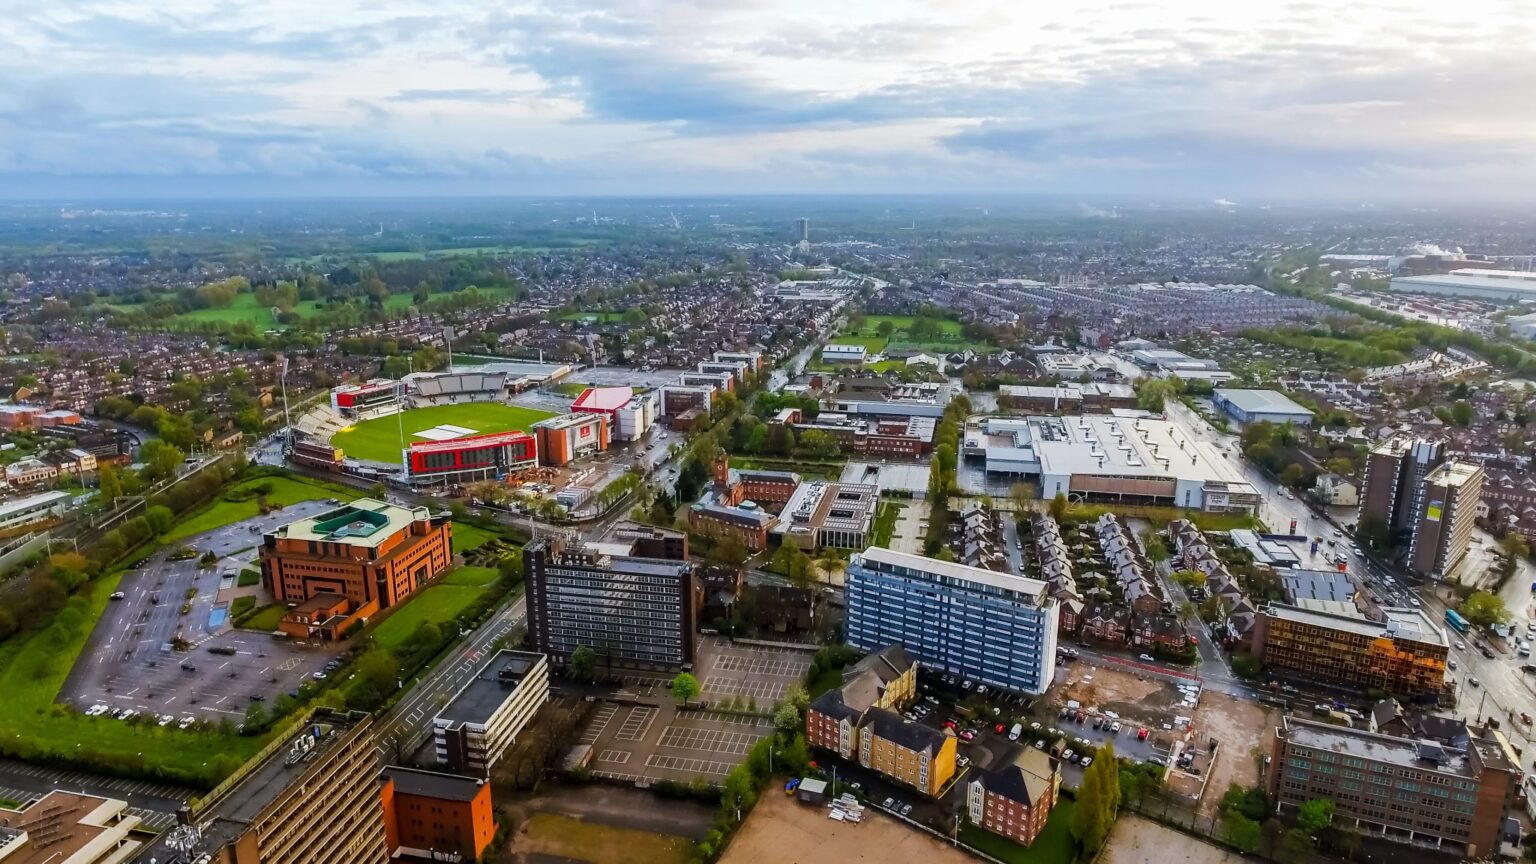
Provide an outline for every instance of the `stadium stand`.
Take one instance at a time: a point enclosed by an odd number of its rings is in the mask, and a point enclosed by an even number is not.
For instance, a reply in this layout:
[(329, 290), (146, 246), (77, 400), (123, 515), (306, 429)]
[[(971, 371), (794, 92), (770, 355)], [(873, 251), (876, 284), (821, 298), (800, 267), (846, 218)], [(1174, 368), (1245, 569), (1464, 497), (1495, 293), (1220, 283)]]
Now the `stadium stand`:
[(294, 430), (301, 436), (327, 443), (333, 435), (351, 424), (329, 405), (317, 405), (309, 410), (294, 422)]
[(449, 373), (438, 375), (411, 376), (407, 379), (408, 397), (413, 407), (418, 407), (486, 401), (505, 393), (507, 373)]

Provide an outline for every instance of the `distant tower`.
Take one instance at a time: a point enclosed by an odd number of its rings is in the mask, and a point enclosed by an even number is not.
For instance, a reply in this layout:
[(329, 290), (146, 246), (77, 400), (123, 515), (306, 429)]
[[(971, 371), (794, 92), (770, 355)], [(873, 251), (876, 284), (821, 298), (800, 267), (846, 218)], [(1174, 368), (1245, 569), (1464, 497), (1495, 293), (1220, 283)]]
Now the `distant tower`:
[(799, 243), (809, 243), (809, 219), (806, 217), (801, 217), (796, 220), (797, 224), (798, 237), (797, 239)]

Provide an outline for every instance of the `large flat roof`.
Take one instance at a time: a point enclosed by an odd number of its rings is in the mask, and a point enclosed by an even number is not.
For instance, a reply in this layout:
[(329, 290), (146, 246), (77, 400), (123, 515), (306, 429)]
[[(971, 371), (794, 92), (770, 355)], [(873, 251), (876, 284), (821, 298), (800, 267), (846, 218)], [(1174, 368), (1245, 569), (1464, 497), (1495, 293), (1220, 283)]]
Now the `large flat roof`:
[(572, 405), (572, 410), (611, 411), (624, 407), (632, 398), (634, 393), (633, 387), (589, 387), (578, 396)]
[(50, 505), (61, 500), (67, 500), (72, 496), (68, 493), (61, 491), (51, 491), (28, 496), (0, 503), (0, 518), (36, 507)]
[(1008, 574), (879, 547), (872, 546), (856, 557), (864, 561), (911, 569), (996, 588), (1037, 596), (1043, 594), (1048, 586), (1046, 582), (1036, 579)]
[(1241, 470), (1212, 446), (1189, 435), (1175, 423), (1149, 416), (1133, 417), (1114, 414), (1029, 418), (1029, 446), (1038, 454), (1042, 474), (1106, 475), (1212, 481), (1248, 484)]
[[(1292, 715), (1282, 717), (1287, 740), (1294, 744), (1382, 763), (1466, 777), (1474, 776), (1468, 758), (1464, 753), (1436, 744), (1309, 720)], [(1436, 762), (1425, 759), (1426, 755), (1434, 755)]]
[(1401, 607), (1385, 607), (1386, 622), (1376, 622), (1357, 615), (1343, 615), (1307, 610), (1285, 604), (1273, 603), (1264, 608), (1265, 614), (1284, 620), (1353, 633), (1372, 638), (1396, 638), (1445, 647), (1450, 645), (1442, 628), (1420, 610)]
[(463, 723), (484, 724), (520, 686), (529, 673), (546, 658), (542, 654), (502, 649), (477, 676), (469, 681), (438, 713), (438, 718), (450, 721), (455, 725)]
[(1313, 412), (1284, 394), (1274, 390), (1262, 389), (1238, 389), (1216, 388), (1215, 395), (1247, 413), (1301, 414), (1311, 417)]
[(409, 509), (373, 499), (361, 498), (310, 518), (302, 519), (278, 527), (272, 534), (278, 538), (291, 540), (346, 543), (353, 546), (372, 547), (420, 519), (429, 518), (426, 508)]

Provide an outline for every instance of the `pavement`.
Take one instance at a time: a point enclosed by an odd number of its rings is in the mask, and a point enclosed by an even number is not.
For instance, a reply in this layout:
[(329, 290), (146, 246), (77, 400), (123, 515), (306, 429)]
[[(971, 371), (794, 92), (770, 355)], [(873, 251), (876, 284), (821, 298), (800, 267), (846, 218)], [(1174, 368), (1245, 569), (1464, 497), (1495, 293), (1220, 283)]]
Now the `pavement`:
[[(109, 603), (61, 691), (60, 700), (82, 710), (98, 704), (208, 722), (240, 722), (254, 698), (268, 700), (295, 689), (334, 657), (336, 650), (273, 639), (269, 634), (234, 629), (228, 621), (228, 602), (219, 592), (234, 587), (235, 578), (224, 576), (252, 558), (261, 534), (283, 523), (319, 513), (331, 507), (324, 501), (308, 501), (190, 538), (182, 546), (221, 556), (218, 567), (200, 569), (196, 558), (179, 561), (168, 560), (180, 547), (163, 549), (123, 576), (118, 588), (124, 596)], [(184, 640), (189, 650), (175, 651), (175, 640)]]

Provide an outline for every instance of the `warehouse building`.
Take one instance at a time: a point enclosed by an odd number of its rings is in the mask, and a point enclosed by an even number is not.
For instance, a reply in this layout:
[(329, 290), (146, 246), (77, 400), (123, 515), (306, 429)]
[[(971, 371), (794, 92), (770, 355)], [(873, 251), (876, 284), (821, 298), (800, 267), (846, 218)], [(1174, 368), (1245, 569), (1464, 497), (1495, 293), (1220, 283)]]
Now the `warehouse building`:
[(1463, 268), (1444, 274), (1402, 276), (1393, 278), (1390, 283), (1391, 290), (1399, 292), (1461, 296), (1516, 303), (1536, 301), (1536, 273), (1475, 268)]
[(483, 670), (460, 689), (433, 720), (434, 744), (438, 762), (450, 770), (469, 776), (484, 777), (549, 698), (548, 660), (543, 654), (502, 649)]
[(639, 391), (631, 387), (589, 387), (572, 402), (571, 411), (577, 414), (601, 414), (608, 417), (608, 436), (613, 440), (629, 441), (642, 438), (656, 421), (659, 401), (655, 392)]
[(1239, 465), (1210, 444), (1193, 438), (1175, 423), (1136, 412), (1120, 412), (1110, 415), (991, 417), (966, 426), (961, 456), (984, 459), (987, 474), (1039, 478), (1042, 499), (1053, 499), (1057, 494), (1097, 501), (1177, 507), (1218, 512), (1254, 512), (1261, 500), (1260, 492), (1245, 479)]
[(1290, 423), (1299, 426), (1310, 427), (1314, 416), (1313, 412), (1278, 391), (1270, 390), (1217, 388), (1214, 392), (1211, 403), (1219, 410), (1238, 422), (1244, 424), (1263, 422), (1278, 424)]
[(61, 517), (66, 513), (72, 497), (69, 493), (61, 491), (49, 491), (0, 503), (0, 532), (9, 533), (51, 522)]

